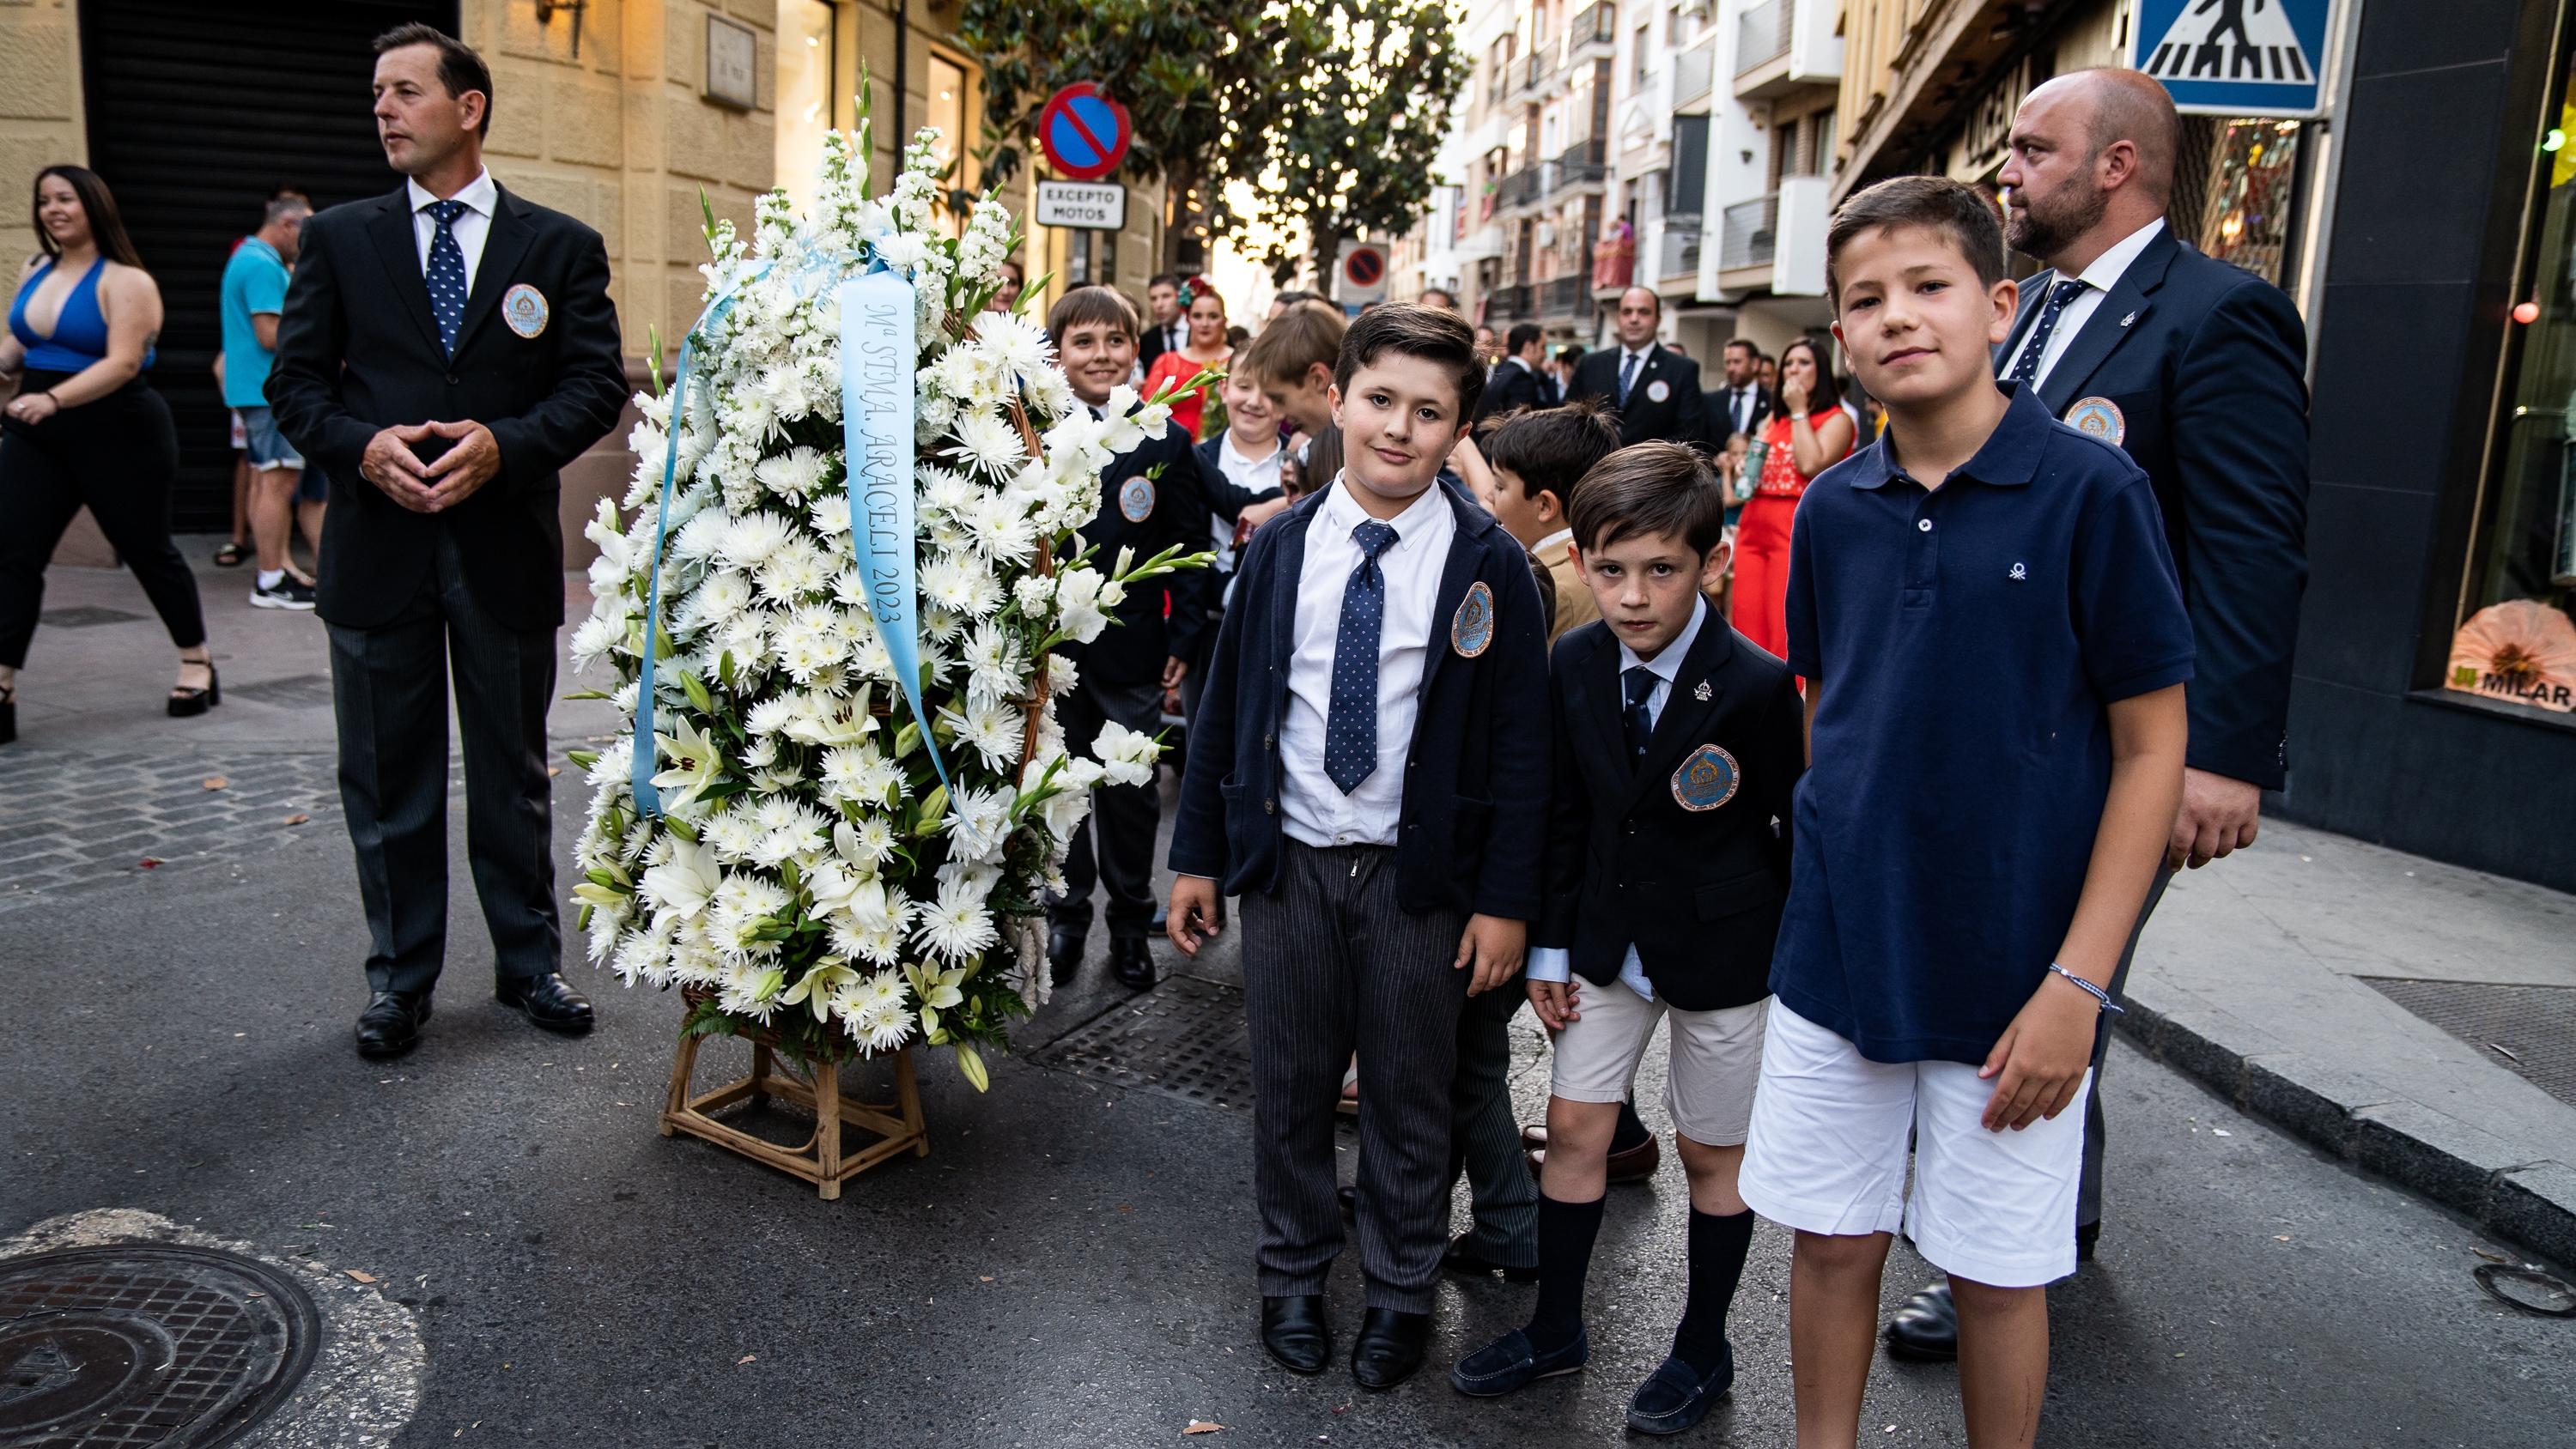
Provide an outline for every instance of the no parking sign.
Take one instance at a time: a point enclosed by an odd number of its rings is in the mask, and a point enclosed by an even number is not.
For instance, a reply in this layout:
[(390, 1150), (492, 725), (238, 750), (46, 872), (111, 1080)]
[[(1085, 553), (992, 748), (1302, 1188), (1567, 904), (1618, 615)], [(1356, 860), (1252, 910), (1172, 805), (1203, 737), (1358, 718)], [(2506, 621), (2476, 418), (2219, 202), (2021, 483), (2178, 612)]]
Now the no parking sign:
[(1338, 257), (1336, 297), (1341, 303), (1352, 304), (1383, 300), (1386, 294), (1388, 259), (1385, 249), (1373, 244), (1346, 240), (1340, 246)]
[(1060, 176), (1079, 181), (1097, 180), (1116, 170), (1126, 155), (1133, 132), (1125, 107), (1099, 92), (1096, 84), (1086, 81), (1069, 84), (1054, 94), (1041, 111), (1036, 135), (1047, 160)]

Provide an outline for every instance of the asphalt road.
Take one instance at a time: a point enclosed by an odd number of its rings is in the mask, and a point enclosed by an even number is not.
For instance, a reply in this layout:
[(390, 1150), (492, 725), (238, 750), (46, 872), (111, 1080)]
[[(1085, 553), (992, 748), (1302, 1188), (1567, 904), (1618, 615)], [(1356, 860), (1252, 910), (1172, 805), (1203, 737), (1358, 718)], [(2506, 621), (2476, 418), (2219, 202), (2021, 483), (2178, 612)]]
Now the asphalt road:
[[(0, 1237), (57, 1214), (121, 1206), (369, 1274), (417, 1317), (427, 1365), (403, 1445), (1124, 1445), (1172, 1442), (1193, 1418), (1226, 1426), (1192, 1444), (1541, 1445), (1615, 1442), (1626, 1395), (1660, 1359), (1679, 1305), (1681, 1185), (1674, 1162), (1653, 1185), (1617, 1190), (1591, 1285), (1592, 1366), (1499, 1403), (1465, 1401), (1445, 1386), (1446, 1363), (1525, 1314), (1533, 1289), (1456, 1281), (1441, 1292), (1435, 1365), (1395, 1393), (1362, 1395), (1343, 1369), (1304, 1381), (1274, 1368), (1255, 1340), (1248, 1112), (1007, 1059), (979, 1097), (940, 1055), (921, 1063), (934, 1150), (857, 1178), (839, 1203), (715, 1147), (654, 1133), (679, 1005), (574, 966), (604, 1019), (589, 1039), (549, 1038), (490, 1005), (479, 988), (489, 960), (458, 845), (449, 978), (425, 1047), (394, 1065), (362, 1063), (348, 1048), (364, 950), (348, 852), (333, 813), (322, 825), (213, 852), (186, 870), (130, 871), (55, 890), (0, 914), (0, 1099), (7, 1101)], [(2516, 1316), (2475, 1289), (2475, 1230), (2284, 1137), (2118, 1043), (2109, 1068), (2112, 1210), (2099, 1262), (2052, 1296), (2056, 1365), (2041, 1441), (2052, 1445), (2566, 1445), (2576, 1414), (2576, 1323)], [(1739, 1393), (1699, 1442), (1787, 1445), (1786, 1234), (1765, 1226), (1736, 1313)], [(1951, 1370), (1880, 1362), (1862, 1437), (1873, 1444), (1962, 1443)], [(1097, 965), (1026, 1034), (1030, 1048), (1124, 1004)], [(1360, 1313), (1356, 1268), (1346, 1255), (1332, 1301), (1344, 1344)], [(1520, 1091), (1532, 1113), (1545, 1090), (1535, 1033), (1524, 1033)], [(1923, 1277), (1901, 1248), (1886, 1287), (1891, 1305)], [(1230, 949), (1195, 969), (1229, 980)]]

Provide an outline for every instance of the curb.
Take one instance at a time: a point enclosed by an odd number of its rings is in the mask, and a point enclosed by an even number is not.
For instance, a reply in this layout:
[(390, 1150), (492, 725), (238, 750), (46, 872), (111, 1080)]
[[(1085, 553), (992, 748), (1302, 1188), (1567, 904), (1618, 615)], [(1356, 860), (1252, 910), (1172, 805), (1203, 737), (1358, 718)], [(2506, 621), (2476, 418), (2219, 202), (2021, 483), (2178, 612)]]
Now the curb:
[(2138, 992), (2164, 996), (2151, 982), (2133, 979), (2114, 1026), (2154, 1060), (2193, 1076), (2227, 1097), (2240, 1112), (2259, 1116), (2355, 1165), (2473, 1219), (2480, 1227), (2561, 1264), (2576, 1264), (2576, 1165), (2519, 1159), (2487, 1132), (2414, 1102), (2389, 1100), (2385, 1090), (2300, 1053), (2265, 1050), (2266, 1045), (2229, 1039), (2261, 1035), (2227, 1013), (2140, 999)]

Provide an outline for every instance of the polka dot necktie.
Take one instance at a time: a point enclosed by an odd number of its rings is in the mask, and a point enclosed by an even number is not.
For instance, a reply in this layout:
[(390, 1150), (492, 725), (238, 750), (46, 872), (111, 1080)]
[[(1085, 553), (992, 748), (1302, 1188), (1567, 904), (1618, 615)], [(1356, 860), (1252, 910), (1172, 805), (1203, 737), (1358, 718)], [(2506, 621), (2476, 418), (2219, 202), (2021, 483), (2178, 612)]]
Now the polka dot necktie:
[(2033, 385), (2046, 348), (2064, 308), (2085, 290), (2087, 284), (2079, 278), (2068, 278), (2054, 283), (2017, 364), (2010, 375), (2010, 380), (2026, 385)]
[(1379, 648), (1384, 613), (1385, 583), (1376, 558), (1399, 540), (1397, 532), (1386, 523), (1371, 519), (1356, 525), (1352, 535), (1364, 555), (1345, 586), (1334, 656), (1325, 735), (1325, 772), (1346, 796), (1375, 771), (1378, 763), (1377, 721)]
[(436, 223), (433, 229), (425, 277), (442, 346), (452, 356), (468, 295), (467, 279), (461, 247), (452, 231), (452, 224), (469, 209), (463, 201), (451, 200), (434, 201), (426, 208)]
[(1652, 670), (1643, 665), (1624, 670), (1622, 677), (1624, 702), (1623, 715), (1624, 732), (1633, 768), (1641, 765), (1649, 747), (1654, 724), (1648, 703), (1659, 679)]

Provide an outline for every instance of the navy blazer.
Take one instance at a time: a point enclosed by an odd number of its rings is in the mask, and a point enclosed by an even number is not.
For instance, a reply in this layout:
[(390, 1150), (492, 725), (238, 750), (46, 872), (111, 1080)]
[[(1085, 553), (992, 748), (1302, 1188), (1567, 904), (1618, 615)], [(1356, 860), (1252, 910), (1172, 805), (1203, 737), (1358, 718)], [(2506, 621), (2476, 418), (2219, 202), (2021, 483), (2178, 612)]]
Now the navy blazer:
[(1233, 483), (1223, 470), (1220, 451), (1224, 443), (1223, 434), (1196, 445), (1195, 449), (1200, 465), (1200, 473), (1211, 513), (1230, 522), (1238, 521), (1243, 508), (1278, 497), (1283, 491), (1274, 480), (1270, 487), (1259, 489), (1248, 489)]
[[(1116, 456), (1101, 473), (1102, 505), (1098, 516), (1076, 532), (1082, 544), (1094, 547), (1093, 564), (1105, 576), (1115, 565), (1120, 549), (1132, 548), (1139, 563), (1177, 543), (1184, 554), (1205, 552), (1211, 544), (1208, 491), (1194, 446), (1185, 430), (1171, 423), (1160, 438), (1146, 438), (1133, 450)], [(1108, 684), (1139, 686), (1159, 682), (1167, 657), (1192, 659), (1213, 591), (1207, 587), (1209, 570), (1192, 568), (1130, 589), (1114, 613), (1116, 621), (1090, 644), (1064, 643), (1056, 650), (1081, 664), (1082, 676)], [(1122, 499), (1129, 481), (1142, 478), (1152, 496), (1141, 521), (1128, 519)]]
[[(1547, 739), (1534, 725), (1547, 711), (1546, 633), (1525, 549), (1461, 489), (1443, 487), (1457, 524), (1438, 589), (1433, 632), (1406, 769), (1397, 850), (1398, 904), (1410, 913), (1450, 910), (1528, 921), (1539, 919), (1550, 762)], [(1226, 894), (1274, 891), (1284, 835), (1279, 800), (1283, 774), (1277, 745), (1285, 722), (1306, 533), (1327, 490), (1317, 490), (1258, 531), (1242, 554), (1232, 604), (1225, 612), (1192, 738), (1168, 860), (1174, 872), (1222, 880)], [(1495, 638), (1479, 656), (1464, 658), (1445, 638), (1472, 585), (1482, 581), (1495, 601)]]
[(1549, 408), (1559, 405), (1557, 385), (1553, 379), (1513, 359), (1507, 358), (1493, 369), (1475, 414), (1478, 421), (1522, 408)]
[[(1618, 414), (1622, 447), (1647, 440), (1664, 440), (1690, 445), (1708, 452), (1711, 439), (1708, 407), (1697, 362), (1656, 344), (1648, 353), (1632, 383), (1627, 406), (1618, 408), (1618, 380), (1624, 354), (1621, 343), (1615, 342), (1585, 355), (1577, 364), (1574, 379), (1565, 396), (1568, 402), (1590, 396), (1606, 397)], [(1651, 393), (1658, 381), (1666, 386), (1666, 396), (1658, 402)]]
[[(2132, 262), (2052, 368), (2039, 392), (2050, 413), (2062, 417), (2081, 399), (2107, 398), (2126, 420), (2123, 447), (2153, 481), (2198, 648), (2194, 678), (2187, 684), (2190, 766), (2277, 791), (2285, 784), (2288, 704), (2300, 602), (2308, 570), (2304, 539), (2309, 478), (2305, 325), (2288, 295), (2251, 273), (2182, 245), (2168, 226)], [(2016, 357), (2038, 306), (2026, 305), (1995, 361)], [(2057, 274), (2045, 270), (2022, 284), (2025, 301), (2043, 298)]]
[[(1573, 971), (1599, 986), (1616, 980), (1632, 943), (1658, 999), (1680, 1010), (1714, 1010), (1748, 1005), (1768, 995), (1771, 957), (1789, 882), (1793, 790), (1804, 769), (1803, 707), (1794, 676), (1783, 662), (1739, 635), (1710, 607), (1670, 689), (1641, 768), (1631, 768), (1624, 732), (1620, 644), (1599, 620), (1573, 629), (1559, 641), (1551, 661), (1555, 758), (1546, 862), (1546, 911), (1529, 944), (1570, 949)], [(1735, 760), (1739, 782), (1732, 799), (1708, 812), (1687, 810), (1675, 796), (1672, 777), (1702, 745), (1717, 745)]]

